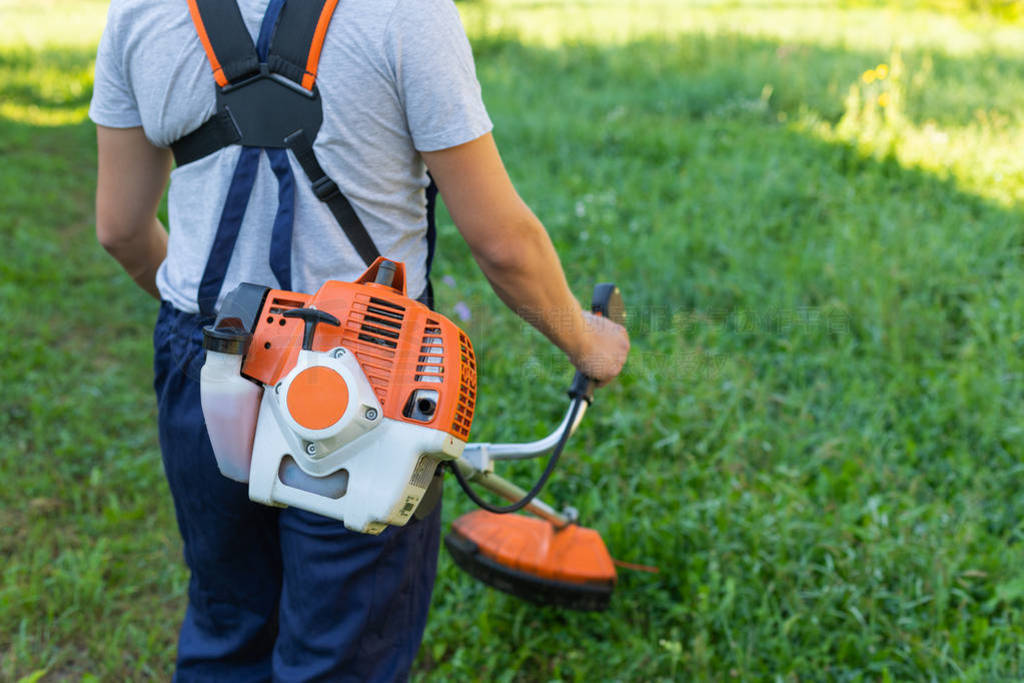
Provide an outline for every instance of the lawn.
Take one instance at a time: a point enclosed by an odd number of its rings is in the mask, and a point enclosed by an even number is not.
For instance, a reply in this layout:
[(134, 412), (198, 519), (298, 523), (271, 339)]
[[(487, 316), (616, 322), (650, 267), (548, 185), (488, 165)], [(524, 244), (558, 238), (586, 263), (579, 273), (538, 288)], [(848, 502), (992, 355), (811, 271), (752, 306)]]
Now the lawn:
[[(471, 581), (443, 554), (430, 620), (415, 672), (421, 680), (950, 680), (983, 681), (1024, 679), (1024, 263), (1024, 24), (991, 14), (818, 3), (479, 0), (460, 4), (499, 144), (518, 189), (549, 228), (581, 300), (597, 280), (618, 281), (629, 306), (633, 353), (621, 381), (601, 392), (545, 496), (574, 504), (620, 560), (658, 566), (658, 574), (624, 570), (610, 611), (590, 615), (532, 607)], [(133, 680), (170, 677), (187, 579), (156, 440), (150, 335), (157, 308), (97, 245), (93, 236), (94, 132), (86, 117), (94, 49), (104, 21), (105, 2), (0, 0), (0, 236), (7, 245), (0, 263), (0, 465), (6, 484), (0, 491), (0, 680)], [(474, 438), (488, 441), (539, 436), (558, 418), (571, 371), (540, 337), (499, 305), (446, 217), (434, 266), (440, 309), (451, 317), (464, 306), (482, 371)], [(472, 507), (448, 482), (445, 521)], [(527, 483), (539, 468), (521, 464), (511, 474)]]

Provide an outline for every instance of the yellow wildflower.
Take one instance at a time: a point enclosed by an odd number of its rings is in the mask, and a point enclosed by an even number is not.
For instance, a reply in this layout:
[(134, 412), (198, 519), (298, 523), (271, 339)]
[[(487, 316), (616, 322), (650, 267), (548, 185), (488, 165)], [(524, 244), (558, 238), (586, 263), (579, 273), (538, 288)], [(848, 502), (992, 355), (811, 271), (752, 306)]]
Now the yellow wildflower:
[(875, 73), (878, 80), (883, 80), (888, 76), (889, 69), (887, 65), (883, 63), (878, 65), (875, 70)]
[(863, 73), (861, 79), (865, 84), (869, 84), (876, 80), (877, 76), (876, 71), (869, 69)]
[(878, 105), (883, 108), (888, 106), (890, 103), (890, 96), (888, 92), (882, 92), (878, 97)]

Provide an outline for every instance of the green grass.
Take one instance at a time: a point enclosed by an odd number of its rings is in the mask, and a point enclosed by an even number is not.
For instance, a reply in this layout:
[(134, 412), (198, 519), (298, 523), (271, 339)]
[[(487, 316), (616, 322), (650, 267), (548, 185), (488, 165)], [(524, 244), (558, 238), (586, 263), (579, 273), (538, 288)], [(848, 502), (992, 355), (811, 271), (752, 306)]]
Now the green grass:
[[(444, 556), (417, 673), (426, 680), (1018, 680), (1024, 677), (1024, 435), (1019, 418), (1024, 390), (1024, 159), (1024, 27), (985, 15), (823, 4), (533, 3), (461, 3), (499, 144), (519, 190), (552, 232), (574, 289), (583, 299), (596, 279), (620, 282), (630, 307), (634, 353), (620, 382), (601, 393), (546, 496), (575, 504), (619, 559), (659, 566), (660, 574), (623, 571), (611, 611), (598, 615), (534, 608), (474, 583)], [(156, 443), (149, 338), (155, 307), (96, 245), (92, 233), (93, 131), (84, 117), (102, 3), (22, 3), (0, 0), (0, 232), (7, 246), (0, 268), (0, 379), (0, 468), (7, 484), (0, 492), (0, 679), (167, 679), (187, 579)], [(493, 441), (540, 434), (557, 416), (570, 372), (538, 335), (500, 307), (446, 220), (436, 274), (442, 312), (464, 300), (474, 313), (467, 325), (480, 357), (482, 388), (473, 437)], [(446, 521), (472, 507), (451, 485), (444, 501)], [(889, 67), (883, 82), (863, 80), (880, 63)], [(537, 469), (524, 465), (511, 471), (526, 481)]]

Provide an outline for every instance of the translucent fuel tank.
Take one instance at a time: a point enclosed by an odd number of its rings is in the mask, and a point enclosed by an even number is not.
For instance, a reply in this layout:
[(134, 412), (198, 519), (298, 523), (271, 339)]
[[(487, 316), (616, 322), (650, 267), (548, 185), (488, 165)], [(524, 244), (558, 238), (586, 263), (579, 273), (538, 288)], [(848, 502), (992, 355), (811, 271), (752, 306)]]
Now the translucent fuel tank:
[(207, 428), (219, 470), (224, 476), (243, 483), (249, 481), (253, 442), (263, 387), (241, 376), (242, 355), (207, 350), (206, 359), (201, 372), (201, 402)]

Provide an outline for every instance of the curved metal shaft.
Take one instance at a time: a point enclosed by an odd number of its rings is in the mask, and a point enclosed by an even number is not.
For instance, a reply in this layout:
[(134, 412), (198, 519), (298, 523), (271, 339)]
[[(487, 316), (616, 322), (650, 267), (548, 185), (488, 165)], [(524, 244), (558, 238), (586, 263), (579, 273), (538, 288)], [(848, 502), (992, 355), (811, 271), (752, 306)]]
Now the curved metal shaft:
[[(517, 501), (523, 498), (527, 492), (516, 485), (491, 472), (480, 471), (464, 459), (460, 458), (455, 462), (467, 480), (483, 487), (511, 502)], [(546, 503), (537, 498), (528, 503), (524, 508), (541, 518), (552, 523), (556, 528), (560, 529), (574, 522), (573, 510), (567, 510), (570, 514), (559, 513)]]
[[(557, 428), (547, 437), (529, 443), (468, 443), (461, 456), (456, 459), (456, 464), (465, 478), (470, 482), (477, 484), (512, 502), (520, 500), (528, 493), (518, 486), (493, 473), (493, 461), (525, 459), (541, 455), (553, 449), (558, 443), (567, 427), (571, 436), (579, 425), (590, 403), (578, 397), (571, 404), (565, 416)], [(575, 509), (569, 508), (560, 513), (539, 499), (535, 499), (523, 508), (550, 522), (557, 528), (562, 528), (576, 521)], [(579, 404), (574, 421), (569, 425), (576, 402)]]
[[(572, 414), (572, 403), (560, 424), (548, 436), (532, 442), (524, 443), (468, 443), (464, 450), (464, 456), (474, 462), (480, 462), (480, 455), (486, 460), (516, 460), (533, 458), (552, 450), (558, 442)], [(586, 413), (589, 403), (582, 399), (574, 399), (580, 403), (575, 420), (570, 429), (570, 436), (574, 433)]]

